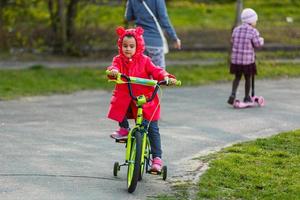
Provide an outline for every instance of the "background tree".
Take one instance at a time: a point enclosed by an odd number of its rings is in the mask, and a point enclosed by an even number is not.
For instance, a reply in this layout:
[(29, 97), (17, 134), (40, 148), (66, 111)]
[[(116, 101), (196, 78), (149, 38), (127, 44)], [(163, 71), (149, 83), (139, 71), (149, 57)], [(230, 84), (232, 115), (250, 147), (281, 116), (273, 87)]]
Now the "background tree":
[(0, 3), (0, 28), (2, 28), (3, 24), (3, 10), (8, 4), (9, 0), (1, 0)]
[(241, 24), (242, 23), (241, 19), (241, 15), (243, 8), (243, 0), (237, 0), (236, 5), (236, 15), (234, 27), (235, 27)]
[[(3, 28), (4, 24), (3, 13), (4, 8), (8, 5), (8, 0), (1, 0), (0, 3), (0, 38), (4, 38), (3, 35)], [(2, 47), (6, 47), (8, 45), (3, 44), (6, 42), (4, 40), (0, 40), (2, 44), (1, 45)]]
[(79, 0), (48, 0), (48, 6), (53, 34), (54, 38), (53, 43), (53, 51), (55, 54), (59, 54), (72, 53), (72, 38), (75, 32), (75, 27), (74, 25), (77, 12), (77, 5), (79, 2)]
[(67, 8), (66, 27), (66, 34), (67, 42), (70, 42), (72, 40), (73, 34), (75, 31), (75, 18), (77, 14), (77, 9), (79, 1), (80, 0), (70, 0), (70, 1)]

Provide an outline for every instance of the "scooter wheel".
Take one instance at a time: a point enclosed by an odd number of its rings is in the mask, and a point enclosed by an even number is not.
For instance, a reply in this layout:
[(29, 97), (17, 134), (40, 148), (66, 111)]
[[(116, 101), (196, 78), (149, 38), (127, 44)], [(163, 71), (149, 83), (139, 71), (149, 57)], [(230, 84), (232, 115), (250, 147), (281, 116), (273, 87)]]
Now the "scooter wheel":
[(240, 102), (239, 100), (235, 100), (233, 104), (234, 109), (235, 108), (239, 108)]
[(259, 97), (258, 98), (258, 103), (260, 106), (264, 106), (265, 102), (264, 98), (261, 96)]
[(120, 169), (119, 163), (117, 162), (114, 163), (113, 174), (115, 176), (117, 176), (118, 172)]
[(162, 171), (163, 180), (165, 181), (167, 177), (167, 166), (163, 166)]

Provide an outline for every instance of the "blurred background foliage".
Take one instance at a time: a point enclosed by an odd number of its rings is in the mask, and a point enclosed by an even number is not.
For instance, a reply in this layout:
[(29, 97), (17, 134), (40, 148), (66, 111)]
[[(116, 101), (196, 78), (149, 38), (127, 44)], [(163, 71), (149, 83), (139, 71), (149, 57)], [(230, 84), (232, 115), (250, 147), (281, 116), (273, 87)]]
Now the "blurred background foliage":
[[(15, 55), (27, 52), (35, 54), (60, 54), (78, 56), (83, 56), (111, 51), (116, 49), (115, 43), (117, 38), (114, 32), (115, 28), (121, 25), (126, 26), (124, 16), (126, 0), (0, 0), (0, 45), (1, 53)], [(183, 43), (183, 49), (190, 50), (219, 47), (222, 48), (228, 48), (231, 31), (235, 21), (236, 5), (236, 0), (167, 0), (168, 13), (172, 23)], [(300, 0), (270, 0), (266, 1), (258, 0), (243, 0), (244, 7), (251, 7), (257, 11), (259, 18), (257, 27), (264, 38), (267, 46), (300, 46), (300, 15), (299, 10), (300, 4)]]

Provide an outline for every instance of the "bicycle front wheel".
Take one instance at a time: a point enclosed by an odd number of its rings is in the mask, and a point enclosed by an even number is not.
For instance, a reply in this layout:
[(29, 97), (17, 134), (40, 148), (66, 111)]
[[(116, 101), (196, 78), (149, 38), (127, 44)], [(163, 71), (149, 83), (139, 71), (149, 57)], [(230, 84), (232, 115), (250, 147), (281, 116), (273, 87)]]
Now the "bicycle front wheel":
[(135, 191), (138, 181), (140, 174), (141, 155), (142, 151), (142, 136), (140, 132), (136, 131), (132, 133), (132, 143), (131, 147), (130, 158), (128, 162), (127, 181), (128, 192), (131, 193)]
[(143, 155), (142, 156), (141, 165), (140, 169), (141, 168), (139, 177), (139, 181), (141, 181), (143, 179), (143, 175), (146, 169), (146, 173), (148, 170), (149, 163), (150, 157), (150, 145), (149, 140), (147, 136), (147, 133), (144, 133), (142, 137), (143, 137), (142, 144), (143, 142), (142, 151)]

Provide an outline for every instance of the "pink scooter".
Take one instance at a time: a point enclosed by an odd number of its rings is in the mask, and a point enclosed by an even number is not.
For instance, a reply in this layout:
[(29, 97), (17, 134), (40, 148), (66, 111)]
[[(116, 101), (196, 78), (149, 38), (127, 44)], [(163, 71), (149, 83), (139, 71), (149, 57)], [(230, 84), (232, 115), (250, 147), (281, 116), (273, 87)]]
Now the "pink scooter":
[(233, 104), (233, 107), (236, 108), (243, 108), (254, 107), (258, 106), (261, 107), (265, 105), (265, 101), (263, 97), (261, 96), (253, 96), (251, 97), (252, 101), (253, 102), (246, 102), (246, 103), (242, 101), (238, 100), (235, 100)]
[(233, 104), (233, 107), (236, 108), (240, 109), (243, 108), (255, 107), (257, 106), (261, 107), (265, 105), (265, 101), (263, 97), (261, 96), (255, 96), (254, 93), (254, 74), (252, 77), (252, 92), (251, 96), (252, 102), (246, 102), (246, 103), (242, 101), (238, 100), (235, 100)]

